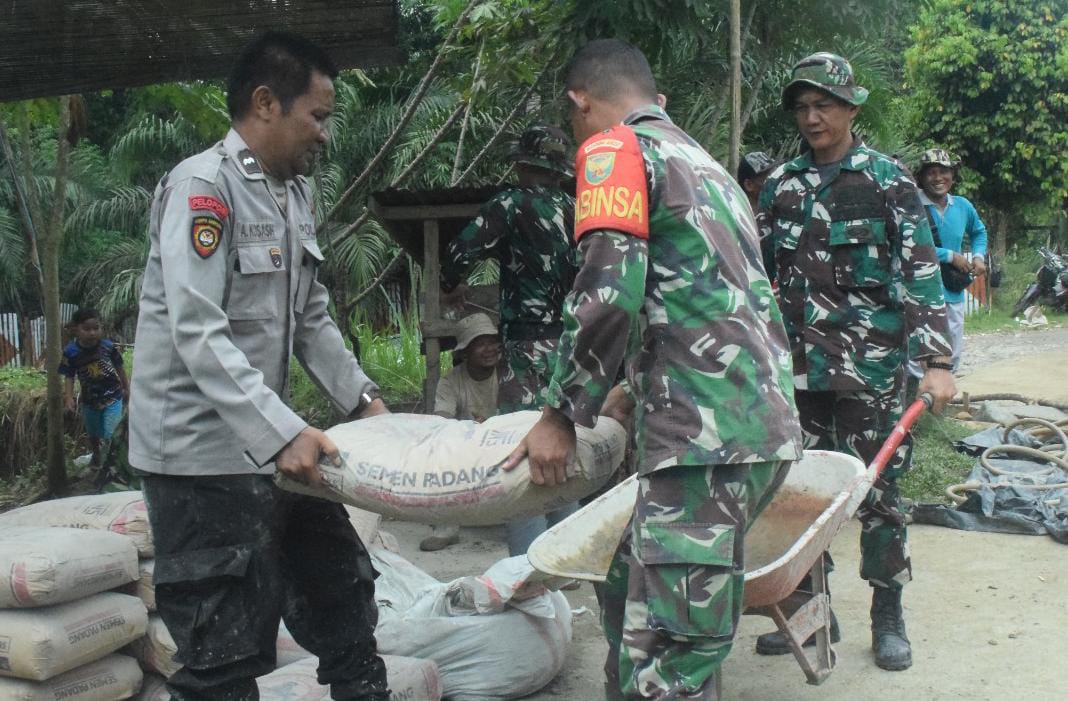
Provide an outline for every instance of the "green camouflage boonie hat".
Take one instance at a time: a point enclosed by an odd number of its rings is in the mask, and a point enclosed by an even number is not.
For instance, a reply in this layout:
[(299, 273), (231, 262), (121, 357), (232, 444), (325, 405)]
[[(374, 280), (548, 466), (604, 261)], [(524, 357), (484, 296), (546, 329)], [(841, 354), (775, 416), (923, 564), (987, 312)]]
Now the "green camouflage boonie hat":
[(573, 159), (574, 154), (567, 136), (561, 129), (549, 126), (535, 126), (527, 129), (513, 145), (510, 156), (514, 162), (553, 171), (567, 177), (574, 177)]
[(946, 150), (939, 148), (929, 149), (923, 152), (917, 172), (917, 177), (926, 167), (933, 166), (942, 166), (951, 169), (956, 169), (958, 164), (950, 155)]
[(784, 110), (790, 110), (793, 106), (793, 98), (800, 88), (811, 87), (824, 91), (852, 105), (859, 106), (865, 102), (869, 93), (867, 89), (856, 85), (853, 70), (849, 62), (844, 58), (833, 53), (821, 52), (805, 57), (793, 67), (791, 79), (782, 92)]

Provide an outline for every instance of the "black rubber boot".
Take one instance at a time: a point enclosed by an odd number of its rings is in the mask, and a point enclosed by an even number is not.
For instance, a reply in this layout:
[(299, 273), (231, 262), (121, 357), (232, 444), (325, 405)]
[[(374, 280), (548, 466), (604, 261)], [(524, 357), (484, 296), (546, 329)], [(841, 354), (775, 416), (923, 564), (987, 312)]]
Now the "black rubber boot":
[(877, 666), (885, 670), (898, 671), (908, 669), (912, 664), (911, 646), (906, 634), (901, 602), (901, 590), (892, 590), (879, 587), (874, 587), (871, 610), (873, 649)]
[[(786, 636), (780, 630), (758, 636), (756, 644), (756, 653), (763, 655), (782, 655), (792, 653)], [(833, 610), (831, 614), (830, 637), (832, 643), (840, 642), (840, 632), (838, 623)], [(816, 644), (815, 633), (804, 642), (804, 647), (810, 647)]]

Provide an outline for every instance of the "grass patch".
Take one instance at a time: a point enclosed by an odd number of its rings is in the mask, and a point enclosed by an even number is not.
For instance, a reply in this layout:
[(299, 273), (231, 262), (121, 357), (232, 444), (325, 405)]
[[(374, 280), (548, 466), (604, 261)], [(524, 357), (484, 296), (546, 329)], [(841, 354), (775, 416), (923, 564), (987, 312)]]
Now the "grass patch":
[(926, 413), (921, 416), (913, 430), (914, 446), (912, 469), (899, 482), (903, 496), (918, 502), (946, 501), (944, 495), (946, 487), (963, 482), (976, 460), (956, 451), (952, 443), (976, 432), (951, 418)]
[[(426, 374), (426, 362), (421, 352), (421, 336), (417, 319), (410, 315), (400, 317), (393, 334), (376, 333), (368, 323), (356, 323), (353, 329), (359, 344), (361, 365), (370, 378), (378, 384), (387, 405), (394, 409), (412, 404), (421, 398)], [(293, 360), (290, 377), (291, 403), (295, 411), (313, 426), (328, 426), (345, 419), (331, 402), (324, 397), (297, 362)], [(442, 353), (441, 365), (444, 373), (451, 365), (451, 353)]]

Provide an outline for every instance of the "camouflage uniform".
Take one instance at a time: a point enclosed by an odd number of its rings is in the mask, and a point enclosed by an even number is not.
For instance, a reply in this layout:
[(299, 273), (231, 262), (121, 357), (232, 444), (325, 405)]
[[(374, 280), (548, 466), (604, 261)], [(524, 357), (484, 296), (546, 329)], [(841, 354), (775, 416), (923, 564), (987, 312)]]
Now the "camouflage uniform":
[[(773, 243), (781, 306), (792, 350), (798, 406), (807, 446), (842, 450), (870, 463), (901, 413), (899, 391), (905, 359), (949, 355), (950, 347), (939, 273), (931, 233), (914, 183), (892, 159), (855, 140), (851, 149), (839, 164), (817, 167), (808, 152), (777, 168), (762, 190), (757, 218), (762, 234)], [(908, 469), (911, 444), (906, 439), (858, 512), (863, 524), (861, 576), (875, 586), (898, 589), (912, 578), (896, 479)]]
[[(642, 486), (631, 527), (617, 551), (604, 595), (603, 620), (610, 647), (606, 667), (610, 695), (628, 698), (715, 698), (717, 669), (729, 652), (742, 599), (744, 530), (784, 476), (789, 462), (799, 456), (801, 438), (794, 408), (788, 349), (780, 315), (762, 267), (756, 230), (744, 193), (723, 169), (654, 104), (631, 113), (620, 126), (591, 138), (579, 153), (579, 194), (576, 226), (583, 263), (565, 307), (559, 359), (549, 390), (549, 404), (579, 424), (591, 426), (622, 364), (636, 404), (636, 462)], [(599, 227), (599, 185), (612, 183), (612, 170), (628, 168), (632, 162), (637, 181), (632, 190), (612, 184), (612, 209), (629, 216)]]
[[(519, 187), (503, 191), (484, 205), (478, 217), (450, 244), (443, 272), (443, 286), (448, 290), (460, 284), (473, 264), (479, 260), (494, 258), (500, 262), (500, 325), (503, 347), (499, 407), (501, 413), (538, 408), (544, 404), (544, 392), (554, 365), (556, 348), (561, 330), (560, 311), (577, 269), (577, 255), (571, 241), (575, 199), (562, 189), (543, 187)], [(515, 162), (557, 172), (564, 177), (571, 176), (566, 139), (559, 130), (535, 127), (527, 130), (513, 149), (512, 157)]]

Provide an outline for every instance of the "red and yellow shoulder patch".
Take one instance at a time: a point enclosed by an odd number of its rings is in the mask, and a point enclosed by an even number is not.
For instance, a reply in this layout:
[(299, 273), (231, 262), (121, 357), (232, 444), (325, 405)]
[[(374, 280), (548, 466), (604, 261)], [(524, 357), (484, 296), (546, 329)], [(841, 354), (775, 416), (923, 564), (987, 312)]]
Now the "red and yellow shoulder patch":
[(226, 219), (229, 213), (228, 207), (221, 201), (215, 197), (202, 195), (200, 196), (190, 196), (188, 199), (189, 208), (194, 211), (199, 210), (209, 211), (216, 215), (219, 219)]
[(576, 242), (589, 230), (610, 229), (647, 239), (649, 235), (648, 196), (644, 162), (636, 136), (630, 128), (621, 125), (589, 138), (578, 150), (576, 163), (577, 187), (575, 230)]
[(222, 223), (215, 216), (195, 216), (192, 220), (191, 236), (194, 249), (198, 256), (203, 259), (209, 258), (219, 247), (222, 237)]

